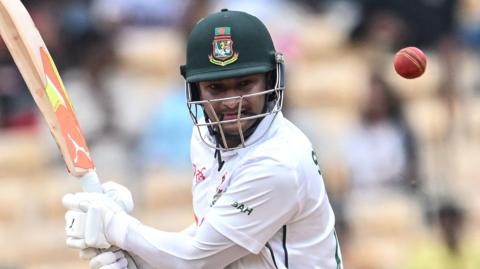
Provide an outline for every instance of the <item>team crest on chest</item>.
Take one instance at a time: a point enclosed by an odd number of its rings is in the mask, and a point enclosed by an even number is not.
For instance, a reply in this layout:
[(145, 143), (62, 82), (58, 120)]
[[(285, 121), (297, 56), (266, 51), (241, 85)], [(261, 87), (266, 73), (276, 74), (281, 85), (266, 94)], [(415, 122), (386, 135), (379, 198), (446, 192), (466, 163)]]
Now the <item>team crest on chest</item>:
[(239, 53), (234, 51), (234, 42), (231, 38), (231, 27), (216, 27), (215, 30), (215, 35), (214, 39), (212, 43), (212, 53), (208, 56), (211, 63), (221, 66), (225, 66), (235, 62), (238, 59)]

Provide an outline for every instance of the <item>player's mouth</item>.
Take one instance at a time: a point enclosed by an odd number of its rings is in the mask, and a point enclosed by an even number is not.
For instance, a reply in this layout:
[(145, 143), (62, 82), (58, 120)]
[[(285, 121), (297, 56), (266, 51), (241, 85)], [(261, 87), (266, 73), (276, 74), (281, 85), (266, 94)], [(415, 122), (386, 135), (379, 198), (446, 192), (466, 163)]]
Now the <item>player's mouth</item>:
[[(220, 120), (230, 120), (237, 119), (238, 117), (238, 111), (228, 111), (222, 113), (222, 119)], [(243, 118), (255, 115), (254, 113), (245, 110), (240, 112), (240, 118)]]

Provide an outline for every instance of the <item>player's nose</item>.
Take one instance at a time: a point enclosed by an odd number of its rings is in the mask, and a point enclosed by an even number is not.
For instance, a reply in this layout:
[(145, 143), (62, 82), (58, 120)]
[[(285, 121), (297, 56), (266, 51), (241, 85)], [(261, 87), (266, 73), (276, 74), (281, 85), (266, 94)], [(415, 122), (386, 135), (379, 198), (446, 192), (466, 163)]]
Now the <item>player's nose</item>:
[(242, 98), (236, 98), (232, 99), (224, 100), (222, 103), (222, 105), (226, 108), (230, 110), (233, 109), (237, 109), (240, 103), (240, 99)]

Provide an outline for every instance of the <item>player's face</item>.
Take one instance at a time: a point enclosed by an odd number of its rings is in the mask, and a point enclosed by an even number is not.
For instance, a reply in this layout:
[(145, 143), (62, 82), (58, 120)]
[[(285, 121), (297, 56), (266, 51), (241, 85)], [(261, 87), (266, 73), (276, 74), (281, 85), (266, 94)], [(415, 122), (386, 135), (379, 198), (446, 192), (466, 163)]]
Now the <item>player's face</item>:
[[(266, 87), (266, 81), (265, 74), (257, 74), (247, 76), (220, 80), (199, 82), (200, 100), (211, 100), (232, 97), (238, 97), (265, 91)], [(234, 120), (238, 118), (238, 113), (240, 108), (240, 118), (243, 118), (260, 114), (264, 108), (265, 100), (265, 94), (260, 94), (252, 96), (227, 100), (210, 102), (211, 106), (207, 104), (204, 105), (206, 113), (212, 121), (223, 120)], [(239, 134), (239, 129), (238, 122), (230, 122), (221, 124), (224, 134), (234, 136)], [(243, 132), (253, 125), (257, 119), (239, 121)]]

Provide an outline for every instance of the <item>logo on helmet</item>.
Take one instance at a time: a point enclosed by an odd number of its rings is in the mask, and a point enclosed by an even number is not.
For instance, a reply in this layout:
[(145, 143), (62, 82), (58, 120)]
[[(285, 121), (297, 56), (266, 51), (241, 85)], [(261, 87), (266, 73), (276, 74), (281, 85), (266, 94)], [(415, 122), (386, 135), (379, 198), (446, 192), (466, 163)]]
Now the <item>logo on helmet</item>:
[(234, 42), (231, 38), (231, 27), (216, 27), (215, 30), (215, 35), (214, 39), (212, 43), (212, 53), (208, 56), (211, 63), (222, 66), (225, 66), (235, 62), (238, 58), (239, 53), (233, 50), (233, 46)]

